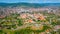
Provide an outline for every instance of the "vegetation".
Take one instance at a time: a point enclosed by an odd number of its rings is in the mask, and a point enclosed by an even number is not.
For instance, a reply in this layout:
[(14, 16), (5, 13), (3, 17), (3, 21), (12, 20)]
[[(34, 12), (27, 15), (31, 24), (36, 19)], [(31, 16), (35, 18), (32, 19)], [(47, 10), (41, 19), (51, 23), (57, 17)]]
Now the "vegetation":
[[(5, 18), (0, 18), (0, 34), (60, 34), (60, 31), (58, 27), (56, 30), (55, 25), (57, 28), (57, 25), (60, 25), (59, 21), (60, 22), (59, 20), (57, 19), (59, 19), (58, 16), (54, 15), (56, 14), (51, 14), (45, 13), (47, 14), (39, 13), (35, 13), (29, 14), (31, 13), (24, 13), (20, 14), (14, 13), (16, 14), (11, 14), (8, 16), (3, 17)], [(46, 16), (46, 17), (45, 18), (45, 16)], [(25, 28), (25, 26), (26, 26), (26, 27)]]

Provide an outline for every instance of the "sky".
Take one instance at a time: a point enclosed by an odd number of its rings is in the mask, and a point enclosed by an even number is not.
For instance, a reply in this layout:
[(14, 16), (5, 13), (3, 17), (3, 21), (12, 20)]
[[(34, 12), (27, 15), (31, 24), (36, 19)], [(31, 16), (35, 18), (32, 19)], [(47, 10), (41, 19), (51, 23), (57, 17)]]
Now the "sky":
[(23, 2), (34, 3), (60, 3), (60, 0), (0, 0), (0, 4), (1, 2), (6, 3), (14, 3)]

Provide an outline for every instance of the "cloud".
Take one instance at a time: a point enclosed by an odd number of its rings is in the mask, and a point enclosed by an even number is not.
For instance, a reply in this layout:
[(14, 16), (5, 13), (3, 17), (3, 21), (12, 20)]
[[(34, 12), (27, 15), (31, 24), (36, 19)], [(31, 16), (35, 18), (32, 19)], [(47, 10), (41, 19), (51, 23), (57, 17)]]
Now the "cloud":
[(60, 3), (60, 0), (0, 0), (0, 2), (4, 2), (11, 3), (21, 2), (25, 2), (34, 3)]

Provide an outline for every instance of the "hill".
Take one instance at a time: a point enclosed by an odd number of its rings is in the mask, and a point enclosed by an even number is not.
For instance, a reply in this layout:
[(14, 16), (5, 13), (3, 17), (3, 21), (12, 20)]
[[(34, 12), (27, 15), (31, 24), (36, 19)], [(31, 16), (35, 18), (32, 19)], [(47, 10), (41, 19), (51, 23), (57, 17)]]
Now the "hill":
[(41, 4), (37, 3), (0, 3), (0, 7), (32, 7), (36, 8), (41, 7), (52, 7), (50, 6), (55, 7), (60, 7), (60, 3), (39, 3)]

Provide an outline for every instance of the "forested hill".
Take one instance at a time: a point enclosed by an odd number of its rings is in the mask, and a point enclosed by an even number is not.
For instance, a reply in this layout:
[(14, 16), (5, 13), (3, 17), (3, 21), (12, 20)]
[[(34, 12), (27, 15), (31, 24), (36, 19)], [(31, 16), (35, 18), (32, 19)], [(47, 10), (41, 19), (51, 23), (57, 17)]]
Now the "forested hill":
[(51, 6), (56, 7), (60, 7), (60, 3), (0, 3), (0, 7), (32, 7), (36, 8), (41, 7), (47, 7)]

